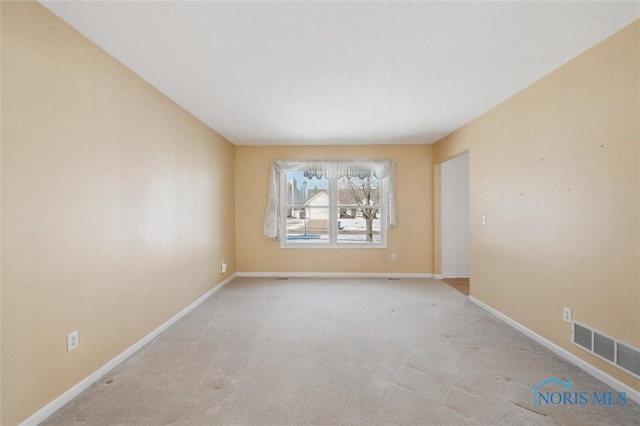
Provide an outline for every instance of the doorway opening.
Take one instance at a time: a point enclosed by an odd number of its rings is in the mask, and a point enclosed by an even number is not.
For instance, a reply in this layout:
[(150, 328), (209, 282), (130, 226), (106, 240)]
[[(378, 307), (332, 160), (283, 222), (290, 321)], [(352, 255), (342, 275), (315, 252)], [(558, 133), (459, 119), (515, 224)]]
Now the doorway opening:
[(441, 164), (441, 272), (443, 281), (469, 296), (470, 282), (469, 251), (469, 156), (468, 152)]

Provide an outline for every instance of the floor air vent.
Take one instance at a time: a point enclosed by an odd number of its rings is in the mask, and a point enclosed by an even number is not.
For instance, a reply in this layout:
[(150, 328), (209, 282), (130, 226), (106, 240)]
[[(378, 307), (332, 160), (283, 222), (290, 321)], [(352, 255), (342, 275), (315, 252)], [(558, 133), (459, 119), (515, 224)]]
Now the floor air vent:
[(640, 348), (635, 347), (580, 323), (572, 322), (572, 343), (585, 350), (617, 367), (639, 378), (640, 378)]

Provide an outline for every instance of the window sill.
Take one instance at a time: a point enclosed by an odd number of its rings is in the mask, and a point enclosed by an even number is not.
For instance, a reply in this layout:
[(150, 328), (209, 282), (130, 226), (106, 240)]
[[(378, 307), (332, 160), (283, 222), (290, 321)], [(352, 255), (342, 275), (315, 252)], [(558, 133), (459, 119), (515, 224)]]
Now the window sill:
[(387, 247), (386, 243), (372, 244), (341, 244), (337, 245), (310, 243), (294, 244), (296, 243), (282, 243), (281, 246), (282, 249), (363, 249), (367, 250), (374, 249), (386, 249)]

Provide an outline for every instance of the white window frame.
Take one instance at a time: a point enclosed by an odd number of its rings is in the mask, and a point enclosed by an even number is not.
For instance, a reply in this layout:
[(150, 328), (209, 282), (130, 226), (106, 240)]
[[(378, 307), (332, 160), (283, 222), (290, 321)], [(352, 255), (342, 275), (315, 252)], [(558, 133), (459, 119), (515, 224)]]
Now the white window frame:
[[(337, 174), (333, 171), (329, 170), (326, 176), (329, 182), (329, 207), (328, 205), (329, 214), (328, 241), (320, 243), (305, 241), (306, 242), (287, 241), (287, 209), (291, 206), (287, 206), (286, 195), (281, 198), (279, 219), (280, 233), (282, 237), (280, 240), (281, 248), (288, 248), (303, 249), (307, 248), (316, 249), (320, 248), (331, 249), (387, 249), (388, 207), (388, 191), (386, 183), (384, 179), (378, 179), (377, 183), (380, 196), (378, 208), (379, 208), (380, 238), (380, 242), (362, 242), (354, 243), (338, 242), (338, 210), (339, 208), (337, 200), (338, 190), (338, 179)], [(287, 181), (286, 177), (288, 172), (280, 173), (279, 190), (280, 194), (286, 194), (287, 186)]]

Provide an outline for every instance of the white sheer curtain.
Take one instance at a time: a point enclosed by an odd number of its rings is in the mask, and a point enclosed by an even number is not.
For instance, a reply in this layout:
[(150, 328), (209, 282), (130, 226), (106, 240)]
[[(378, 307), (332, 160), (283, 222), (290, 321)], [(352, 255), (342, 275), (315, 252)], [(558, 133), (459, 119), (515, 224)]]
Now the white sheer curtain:
[(267, 237), (279, 240), (280, 191), (279, 180), (282, 173), (301, 171), (306, 171), (314, 174), (319, 177), (324, 176), (350, 177), (357, 176), (364, 171), (371, 171), (375, 173), (379, 180), (384, 181), (387, 189), (388, 199), (380, 201), (386, 202), (388, 227), (395, 227), (397, 223), (397, 213), (394, 177), (394, 160), (386, 159), (384, 160), (309, 160), (305, 161), (285, 160), (276, 160), (271, 163), (269, 182), (269, 193), (264, 225), (264, 233)]

